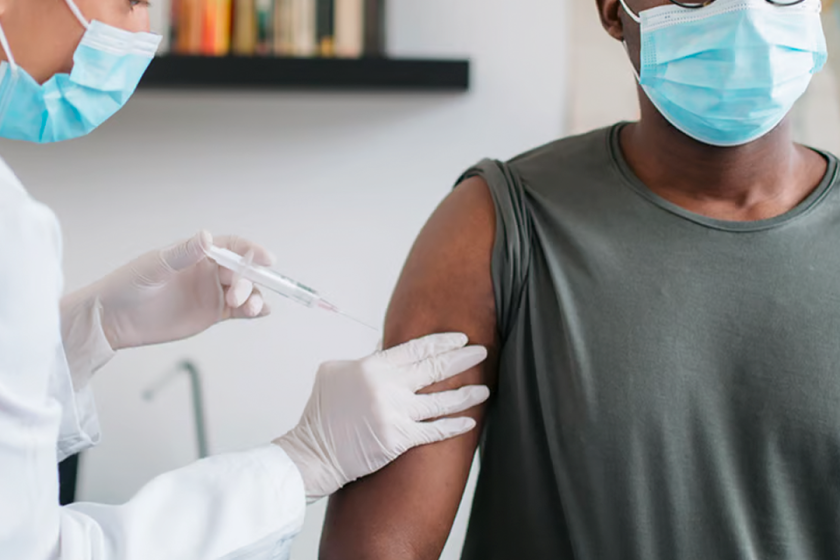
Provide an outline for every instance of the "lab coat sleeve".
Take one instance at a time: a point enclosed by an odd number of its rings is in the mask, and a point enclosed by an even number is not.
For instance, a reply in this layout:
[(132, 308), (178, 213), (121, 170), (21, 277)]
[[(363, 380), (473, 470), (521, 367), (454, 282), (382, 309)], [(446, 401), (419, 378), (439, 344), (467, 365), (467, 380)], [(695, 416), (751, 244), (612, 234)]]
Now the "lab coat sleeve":
[(302, 527), (306, 503), (302, 479), (296, 467), (281, 448), (272, 444), (247, 452), (222, 455), (202, 460), (188, 467), (159, 476), (147, 485), (130, 501), (120, 507), (82, 503), (62, 508), (60, 559), (87, 560), (216, 560), (287, 560), (291, 543)]
[(93, 393), (89, 383), (92, 375), (112, 358), (115, 353), (108, 342), (101, 327), (101, 314), (98, 301), (72, 294), (62, 300), (60, 308), (62, 341), (50, 385), (51, 396), (62, 405), (62, 416), (57, 447), (59, 461), (99, 443), (101, 435)]
[(88, 384), (80, 389), (75, 386), (67, 367), (66, 360), (62, 346), (57, 344), (56, 351), (56, 364), (52, 371), (49, 386), (49, 397), (61, 406), (61, 414), (58, 437), (56, 444), (57, 461), (62, 461), (66, 458), (98, 444), (101, 438), (100, 428), (92, 388)]
[(61, 325), (63, 345), (73, 384), (79, 391), (86, 388), (93, 374), (114, 357), (115, 353), (105, 335), (101, 323), (102, 308), (98, 298), (92, 298), (83, 290), (64, 296), (61, 302)]

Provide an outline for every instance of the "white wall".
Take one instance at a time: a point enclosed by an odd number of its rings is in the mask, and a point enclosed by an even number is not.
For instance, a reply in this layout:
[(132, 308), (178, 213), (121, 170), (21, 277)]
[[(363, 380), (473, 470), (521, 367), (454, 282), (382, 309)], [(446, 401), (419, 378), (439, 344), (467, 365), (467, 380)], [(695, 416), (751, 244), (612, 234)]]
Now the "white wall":
[(823, 22), (829, 53), (828, 63), (822, 72), (814, 76), (808, 91), (793, 109), (795, 139), (805, 144), (826, 150), (836, 154), (840, 153), (840, 97), (838, 93), (838, 78), (840, 74), (840, 8), (836, 3), (832, 6), (823, 8)]
[(631, 67), (621, 43), (611, 38), (603, 28), (599, 17), (595, 0), (571, 0), (568, 7), (570, 24), (568, 86), (568, 107), (567, 130), (569, 134), (578, 134), (626, 120), (636, 120), (639, 116), (635, 79)]
[[(68, 289), (83, 285), (143, 251), (190, 235), (201, 228), (241, 234), (264, 242), (280, 256), (279, 269), (308, 283), (368, 319), (380, 324), (403, 260), (419, 228), (464, 168), (484, 156), (504, 158), (559, 136), (564, 129), (564, 2), (557, 0), (393, 0), (389, 6), (392, 54), (469, 56), (474, 62), (471, 93), (436, 95), (142, 92), (120, 114), (87, 139), (42, 147), (3, 142), (0, 151), (35, 195), (58, 211), (65, 233), (65, 266)], [(178, 381), (152, 403), (142, 401), (140, 392), (183, 357), (193, 358), (203, 368), (211, 450), (219, 453), (267, 442), (292, 426), (303, 408), (317, 365), (326, 359), (362, 356), (375, 348), (377, 338), (350, 323), (273, 300), (275, 315), (257, 323), (226, 324), (190, 341), (122, 353), (95, 381), (106, 438), (100, 447), (84, 456), (81, 498), (112, 503), (125, 500), (153, 475), (191, 462), (195, 452), (186, 381)], [(315, 559), (324, 505), (313, 508), (295, 554), (297, 560)], [(463, 533), (463, 516), (444, 557), (456, 559)]]

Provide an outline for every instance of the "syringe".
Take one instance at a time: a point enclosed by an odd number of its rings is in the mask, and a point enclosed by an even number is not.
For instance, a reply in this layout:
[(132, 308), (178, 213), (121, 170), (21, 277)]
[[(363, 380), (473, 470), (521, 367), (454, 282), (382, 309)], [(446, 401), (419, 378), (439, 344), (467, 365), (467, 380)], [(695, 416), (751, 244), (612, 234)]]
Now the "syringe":
[(316, 291), (298, 282), (280, 274), (268, 268), (253, 264), (250, 259), (237, 254), (227, 249), (211, 246), (206, 252), (209, 258), (221, 266), (244, 278), (309, 308), (318, 308), (341, 315), (376, 332), (378, 329), (354, 317), (343, 312), (336, 306), (330, 303), (319, 295)]

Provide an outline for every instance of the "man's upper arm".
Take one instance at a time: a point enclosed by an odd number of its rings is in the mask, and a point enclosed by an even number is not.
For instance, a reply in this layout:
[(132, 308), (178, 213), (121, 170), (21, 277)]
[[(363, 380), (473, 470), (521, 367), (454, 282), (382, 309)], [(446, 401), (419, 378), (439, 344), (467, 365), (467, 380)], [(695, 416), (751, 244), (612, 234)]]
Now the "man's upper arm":
[[(386, 320), (385, 346), (390, 347), (424, 335), (442, 332), (465, 332), (472, 343), (488, 346), (490, 357), (484, 364), (429, 390), (438, 391), (478, 383), (495, 385), (498, 340), (494, 294), (491, 273), (491, 259), (495, 233), (495, 211), (488, 187), (482, 178), (465, 180), (436, 210), (415, 243), (393, 296)], [(479, 421), (477, 429), (465, 436), (412, 450), (386, 468), (345, 488), (330, 500), (321, 546), (321, 559), (326, 560), (422, 560), (438, 558), (444, 546), (459, 506), (480, 434), (485, 409), (483, 405), (468, 413)]]

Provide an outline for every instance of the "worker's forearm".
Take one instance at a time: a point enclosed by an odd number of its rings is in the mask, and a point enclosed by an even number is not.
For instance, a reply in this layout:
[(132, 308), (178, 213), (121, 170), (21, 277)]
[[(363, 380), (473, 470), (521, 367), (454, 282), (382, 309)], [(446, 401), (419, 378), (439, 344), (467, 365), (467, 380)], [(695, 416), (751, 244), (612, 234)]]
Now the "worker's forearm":
[(92, 290), (84, 289), (64, 296), (60, 302), (62, 342), (75, 389), (80, 390), (86, 386), (95, 372), (105, 365), (115, 354), (103, 331), (102, 324), (101, 304), (98, 299), (92, 295)]
[(249, 451), (215, 456), (159, 476), (146, 485), (126, 504), (119, 506), (85, 503), (64, 507), (61, 512), (61, 560), (140, 560), (161, 559), (196, 560), (234, 556), (264, 560), (280, 557), (279, 552), (288, 548), (303, 524), (305, 501), (303, 483), (295, 466), (278, 446), (270, 445)]

